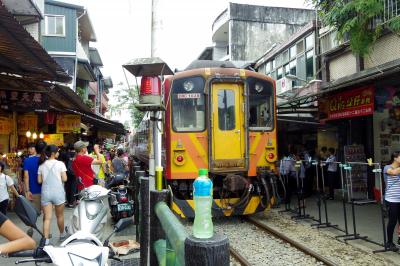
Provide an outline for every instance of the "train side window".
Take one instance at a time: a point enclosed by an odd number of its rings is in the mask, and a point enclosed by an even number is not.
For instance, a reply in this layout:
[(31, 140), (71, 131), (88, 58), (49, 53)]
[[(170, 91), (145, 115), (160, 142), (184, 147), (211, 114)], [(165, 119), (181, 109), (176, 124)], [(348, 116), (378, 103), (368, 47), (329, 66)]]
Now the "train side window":
[(172, 119), (173, 129), (178, 132), (197, 132), (205, 130), (205, 99), (204, 90), (205, 82), (202, 77), (191, 77), (174, 80), (173, 82), (172, 89)]
[(249, 124), (250, 130), (272, 130), (274, 125), (273, 94), (273, 84), (267, 81), (254, 78), (247, 79), (249, 91)]
[(227, 131), (235, 129), (235, 94), (233, 90), (219, 90), (218, 93), (218, 121), (219, 129), (223, 131)]

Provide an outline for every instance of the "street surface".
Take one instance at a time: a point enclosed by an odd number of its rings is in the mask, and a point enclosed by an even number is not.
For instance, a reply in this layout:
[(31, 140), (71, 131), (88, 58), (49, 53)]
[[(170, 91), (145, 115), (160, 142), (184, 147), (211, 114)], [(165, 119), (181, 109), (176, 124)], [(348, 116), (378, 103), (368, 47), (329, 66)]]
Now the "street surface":
[[(135, 227), (131, 226), (123, 231), (114, 235), (111, 239), (111, 241), (128, 240), (135, 240)], [(51, 231), (52, 237), (49, 242), (53, 245), (59, 245), (59, 233), (56, 221), (55, 213), (53, 212), (52, 220), (51, 225)], [(23, 223), (17, 216), (14, 212), (8, 212), (7, 215), (19, 228), (26, 232), (29, 228), (23, 224)], [(15, 261), (22, 258), (6, 258), (0, 257), (0, 266), (8, 266), (15, 265)], [(110, 214), (108, 213), (108, 218), (105, 232), (103, 237), (106, 237), (112, 232), (113, 226)], [(73, 209), (66, 208), (64, 213), (65, 217), (65, 226), (69, 221), (73, 213)], [(122, 259), (135, 258), (139, 258), (139, 251), (124, 257), (119, 257)], [(38, 229), (42, 230), (42, 216), (40, 216), (37, 221)], [(33, 238), (38, 244), (40, 240), (40, 235), (35, 231)], [(112, 262), (108, 265), (124, 265), (115, 261)], [(4, 237), (0, 237), (0, 243), (4, 243), (7, 241)], [(34, 263), (26, 263), (22, 265), (34, 265)], [(48, 263), (43, 265), (49, 265)]]

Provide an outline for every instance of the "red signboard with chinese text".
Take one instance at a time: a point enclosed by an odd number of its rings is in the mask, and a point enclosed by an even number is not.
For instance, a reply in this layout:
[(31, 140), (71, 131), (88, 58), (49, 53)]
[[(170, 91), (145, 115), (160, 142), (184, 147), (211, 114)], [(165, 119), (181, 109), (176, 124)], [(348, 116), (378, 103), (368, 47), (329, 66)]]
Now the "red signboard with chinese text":
[(59, 115), (58, 114), (56, 123), (57, 125), (57, 133), (63, 133), (80, 132), (81, 123), (81, 119), (80, 115), (71, 115), (68, 114), (64, 115)]
[(328, 97), (319, 101), (320, 116), (320, 120), (330, 120), (348, 118), (360, 116), (364, 116), (373, 114), (374, 110), (374, 87), (368, 86), (361, 88), (343, 92)]

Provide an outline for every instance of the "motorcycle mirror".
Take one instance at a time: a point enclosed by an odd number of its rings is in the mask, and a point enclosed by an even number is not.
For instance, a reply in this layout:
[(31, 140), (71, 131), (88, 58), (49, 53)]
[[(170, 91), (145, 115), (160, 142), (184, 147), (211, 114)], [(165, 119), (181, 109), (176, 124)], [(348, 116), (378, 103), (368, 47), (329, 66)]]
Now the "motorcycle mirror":
[(114, 232), (119, 232), (123, 230), (133, 223), (132, 217), (126, 217), (128, 218), (123, 218), (118, 221), (114, 227)]
[(19, 195), (16, 200), (15, 207), (15, 211), (18, 216), (23, 222), (25, 225), (33, 228), (37, 230), (43, 237), (43, 235), (37, 228), (36, 224), (37, 218), (39, 214), (33, 206), (31, 202), (21, 195)]

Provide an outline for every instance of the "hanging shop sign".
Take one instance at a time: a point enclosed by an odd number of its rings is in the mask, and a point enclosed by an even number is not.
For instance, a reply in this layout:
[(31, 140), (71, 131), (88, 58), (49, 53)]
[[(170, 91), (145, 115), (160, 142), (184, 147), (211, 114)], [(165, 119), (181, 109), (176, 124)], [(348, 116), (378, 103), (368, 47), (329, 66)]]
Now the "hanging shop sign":
[(56, 123), (57, 125), (57, 133), (69, 133), (74, 132), (79, 133), (80, 131), (81, 118), (80, 115), (75, 115), (66, 114), (62, 115), (58, 115)]
[(44, 141), (49, 145), (63, 146), (64, 144), (64, 135), (62, 134), (45, 134), (44, 137)]
[(7, 135), (11, 133), (12, 131), (12, 121), (10, 117), (0, 117), (0, 134)]
[(98, 131), (98, 135), (97, 133), (98, 138), (109, 139), (114, 139), (116, 138), (116, 134), (114, 133), (102, 131)]
[(18, 115), (17, 122), (18, 134), (21, 135), (26, 135), (26, 133), (27, 131), (34, 132), (38, 131), (38, 119), (37, 115), (33, 114), (26, 114), (24, 115)]
[(347, 118), (370, 115), (374, 113), (374, 87), (368, 86), (348, 91), (327, 97), (326, 99), (321, 99), (319, 102), (320, 116), (320, 120), (330, 120)]
[(46, 112), (49, 107), (49, 102), (48, 95), (44, 93), (38, 92), (9, 91), (0, 90), (0, 109), (22, 112), (29, 111), (39, 111)]

